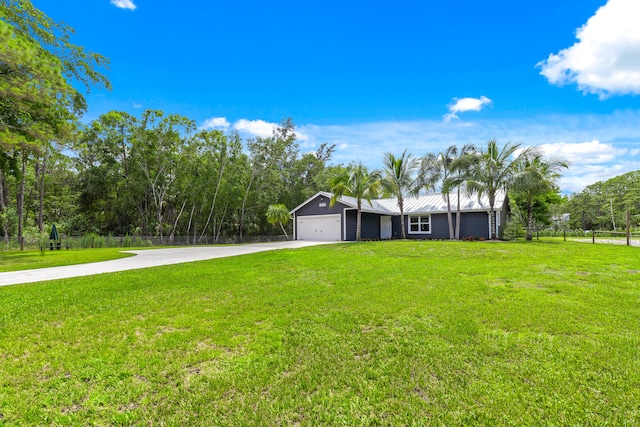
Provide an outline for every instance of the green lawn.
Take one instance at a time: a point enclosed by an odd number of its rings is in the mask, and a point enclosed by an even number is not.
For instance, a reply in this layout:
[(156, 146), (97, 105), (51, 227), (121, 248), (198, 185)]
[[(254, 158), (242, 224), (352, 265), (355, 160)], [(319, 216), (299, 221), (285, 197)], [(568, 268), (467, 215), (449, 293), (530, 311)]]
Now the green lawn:
[(20, 251), (0, 252), (0, 272), (14, 271), (71, 265), (96, 262), (109, 260), (132, 256), (134, 255), (122, 252), (123, 248), (98, 248), (96, 249), (78, 249), (64, 250), (66, 249), (51, 251), (47, 250), (41, 251)]
[(246, 256), (37, 284), (0, 287), (0, 425), (164, 425), (168, 426), (343, 425), (615, 426), (640, 425), (640, 252), (639, 248), (543, 241), (526, 243), (395, 241), (336, 245), (262, 253)]

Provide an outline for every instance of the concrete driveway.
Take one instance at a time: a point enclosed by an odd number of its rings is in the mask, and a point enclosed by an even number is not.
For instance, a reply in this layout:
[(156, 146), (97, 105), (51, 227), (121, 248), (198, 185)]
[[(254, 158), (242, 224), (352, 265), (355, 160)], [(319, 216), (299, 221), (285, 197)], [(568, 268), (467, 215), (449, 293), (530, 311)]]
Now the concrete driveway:
[(85, 264), (0, 273), (0, 286), (29, 283), (106, 273), (197, 261), (234, 256), (266, 251), (284, 249), (292, 249), (323, 244), (340, 243), (337, 242), (302, 241), (288, 241), (282, 242), (260, 243), (256, 244), (211, 246), (159, 249), (124, 251), (123, 252), (136, 254), (135, 256), (121, 259)]

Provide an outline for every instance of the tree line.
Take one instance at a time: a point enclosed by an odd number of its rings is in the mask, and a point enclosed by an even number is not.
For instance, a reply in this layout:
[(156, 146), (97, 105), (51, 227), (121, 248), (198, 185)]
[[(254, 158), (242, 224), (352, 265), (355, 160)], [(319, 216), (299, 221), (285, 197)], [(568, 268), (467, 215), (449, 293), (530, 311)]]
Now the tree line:
[(88, 105), (79, 87), (88, 91), (96, 87), (111, 88), (104, 71), (109, 65), (108, 59), (69, 42), (73, 29), (50, 19), (27, 0), (6, 0), (0, 3), (0, 225), (5, 245), (14, 237), (22, 248), (26, 236), (42, 236), (54, 222), (66, 234), (94, 233), (104, 235), (154, 235), (171, 242), (175, 235), (186, 236), (192, 244), (207, 236), (215, 239), (265, 234), (284, 231), (282, 211), (296, 206), (318, 191), (332, 189), (335, 194), (369, 198), (379, 194), (397, 197), (401, 210), (404, 196), (437, 189), (447, 199), (450, 237), (459, 238), (459, 224), (452, 224), (451, 197), (463, 188), (489, 197), (492, 207), (496, 192), (509, 188), (522, 196), (523, 207), (528, 213), (529, 230), (536, 211), (532, 207), (543, 194), (558, 192), (554, 182), (565, 162), (544, 159), (537, 149), (508, 144), (501, 148), (493, 139), (484, 148), (450, 146), (444, 152), (417, 157), (387, 153), (384, 158), (385, 171), (369, 171), (362, 164), (330, 165), (335, 146), (323, 144), (314, 152), (302, 152), (296, 140), (295, 126), (291, 119), (284, 119), (271, 136), (245, 139), (235, 133), (198, 129), (194, 121), (184, 116), (149, 109), (137, 117), (119, 111), (108, 112), (87, 125), (79, 122)]
[(570, 213), (570, 218), (565, 227), (571, 230), (624, 230), (626, 226), (626, 212), (629, 211), (631, 218), (631, 225), (636, 228), (640, 222), (640, 171), (633, 171), (615, 177), (605, 181), (600, 181), (588, 186), (584, 190), (569, 197), (564, 198), (556, 209), (556, 213)]

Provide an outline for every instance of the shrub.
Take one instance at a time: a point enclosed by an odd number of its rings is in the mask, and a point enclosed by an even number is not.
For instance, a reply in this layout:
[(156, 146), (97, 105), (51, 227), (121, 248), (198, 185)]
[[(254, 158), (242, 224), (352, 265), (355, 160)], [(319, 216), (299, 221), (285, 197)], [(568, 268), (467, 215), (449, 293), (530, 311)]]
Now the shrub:
[(526, 233), (520, 220), (515, 218), (511, 218), (507, 223), (504, 229), (503, 234), (503, 239), (509, 241), (514, 241), (518, 238), (525, 237)]

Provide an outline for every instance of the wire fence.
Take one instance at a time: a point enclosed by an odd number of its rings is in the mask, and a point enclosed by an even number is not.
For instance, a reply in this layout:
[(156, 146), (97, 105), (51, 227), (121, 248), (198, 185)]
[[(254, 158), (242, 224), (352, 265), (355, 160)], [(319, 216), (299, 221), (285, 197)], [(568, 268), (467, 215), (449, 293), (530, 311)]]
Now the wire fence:
[(596, 244), (610, 244), (634, 246), (640, 246), (640, 231), (622, 231), (600, 230), (567, 230), (563, 231), (543, 230), (533, 230), (533, 238), (538, 239), (541, 237), (563, 237), (565, 241), (568, 240)]
[[(240, 239), (236, 236), (221, 236), (217, 238), (213, 236), (137, 236), (103, 236), (92, 234), (78, 236), (63, 236), (57, 241), (50, 240), (47, 236), (29, 236), (23, 238), (23, 245), (25, 250), (49, 250), (95, 248), (119, 248), (144, 247), (188, 246), (222, 244), (255, 243), (292, 240), (290, 236), (288, 238), (283, 235), (244, 236)], [(0, 246), (2, 251), (20, 250), (20, 241), (16, 238), (11, 238), (1, 241)]]
[(624, 232), (591, 230), (591, 241), (593, 244), (598, 243), (615, 244), (631, 246), (640, 246), (640, 233)]

